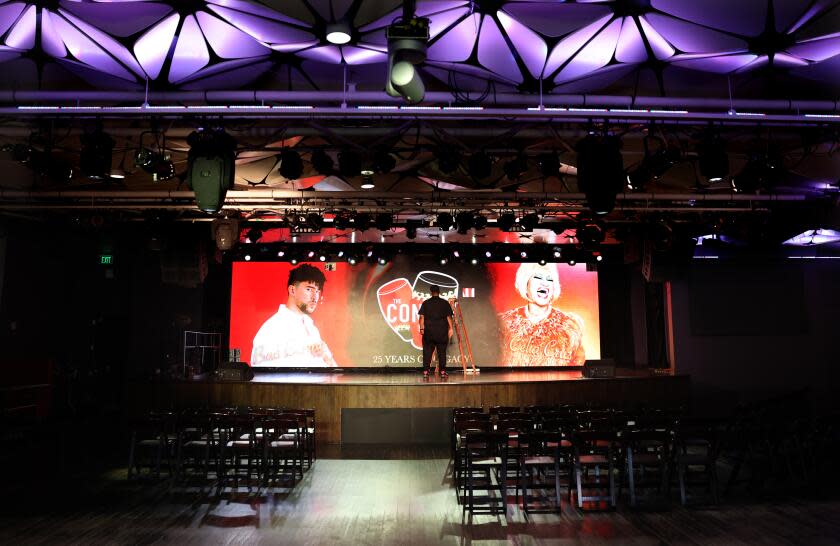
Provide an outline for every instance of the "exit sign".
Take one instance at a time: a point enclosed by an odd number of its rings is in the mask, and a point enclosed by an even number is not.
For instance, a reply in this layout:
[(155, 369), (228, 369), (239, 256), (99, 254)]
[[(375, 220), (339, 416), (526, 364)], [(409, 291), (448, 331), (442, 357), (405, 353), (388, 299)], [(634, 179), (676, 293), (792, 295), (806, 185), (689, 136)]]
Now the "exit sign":
[(100, 264), (103, 265), (113, 265), (113, 256), (111, 255), (100, 255)]

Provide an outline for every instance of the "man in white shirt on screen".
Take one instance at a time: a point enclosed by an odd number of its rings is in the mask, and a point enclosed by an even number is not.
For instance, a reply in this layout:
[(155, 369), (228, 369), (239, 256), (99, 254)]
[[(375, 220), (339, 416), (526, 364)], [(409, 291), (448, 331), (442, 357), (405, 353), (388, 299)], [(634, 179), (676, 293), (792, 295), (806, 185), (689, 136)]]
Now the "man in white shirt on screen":
[(308, 264), (302, 264), (290, 271), (287, 285), (288, 293), (288, 301), (279, 307), (278, 312), (268, 319), (261, 327), (254, 338), (251, 359), (251, 366), (268, 367), (336, 367), (331, 351), (321, 337), (319, 331), (309, 315), (315, 311), (320, 300), (326, 278), (321, 270)]

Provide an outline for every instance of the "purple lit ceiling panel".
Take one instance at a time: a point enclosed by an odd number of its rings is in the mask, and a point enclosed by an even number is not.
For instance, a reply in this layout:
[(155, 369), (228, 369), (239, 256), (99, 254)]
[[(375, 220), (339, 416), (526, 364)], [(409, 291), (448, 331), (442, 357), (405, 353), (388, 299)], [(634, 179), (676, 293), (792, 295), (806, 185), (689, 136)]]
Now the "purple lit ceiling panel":
[(180, 21), (180, 16), (176, 12), (160, 22), (147, 31), (134, 45), (134, 54), (137, 59), (150, 79), (157, 79), (166, 58)]
[(612, 15), (603, 17), (573, 33), (559, 42), (555, 47), (549, 56), (545, 70), (545, 74), (551, 74), (572, 57), (594, 37), (598, 32), (602, 30), (612, 17)]
[(554, 90), (557, 93), (585, 93), (592, 89), (606, 89), (617, 80), (636, 73), (636, 66), (628, 64), (615, 64), (596, 71), (583, 78), (567, 82), (559, 83)]
[(158, 2), (136, 2), (100, 3), (69, 1), (61, 1), (61, 7), (91, 24), (116, 37), (128, 37), (141, 32), (153, 25), (172, 12), (172, 8), (166, 4)]
[(645, 16), (648, 22), (669, 42), (678, 49), (684, 52), (690, 53), (730, 51), (737, 51), (746, 49), (747, 45), (745, 41), (739, 38), (700, 26), (692, 23), (686, 22), (662, 15), (652, 13)]
[(0, 5), (0, 36), (6, 33), (17, 20), (20, 15), (26, 7), (24, 3), (15, 2), (13, 3), (4, 5)]
[(349, 46), (343, 46), (341, 49), (345, 62), (350, 65), (355, 65), (375, 63), (381, 63), (387, 61), (387, 54), (382, 52), (366, 48), (362, 48)]
[(28, 7), (18, 19), (14, 27), (10, 30), (6, 40), (6, 45), (21, 50), (28, 50), (35, 46), (35, 40), (37, 16), (37, 7), (33, 5)]
[(623, 20), (621, 30), (616, 47), (615, 56), (617, 61), (624, 63), (638, 63), (647, 60), (648, 54), (637, 24), (634, 18), (628, 17)]
[(292, 51), (313, 45), (317, 42), (314, 35), (301, 28), (263, 17), (249, 14), (214, 5), (208, 5), (210, 9), (227, 21), (261, 42), (271, 44), (273, 49), (284, 51)]
[(459, 20), (470, 12), (468, 8), (458, 8), (457, 9), (447, 10), (430, 16), (430, 38), (433, 38), (449, 28)]
[(775, 23), (775, 29), (779, 32), (790, 31), (791, 28), (802, 15), (807, 7), (807, 3), (800, 0), (773, 0)]
[(20, 53), (15, 50), (7, 48), (4, 46), (0, 46), (0, 63), (4, 63), (10, 61), (19, 57)]
[(776, 66), (789, 67), (795, 67), (806, 66), (810, 63), (800, 58), (784, 53), (776, 53), (774, 56), (774, 63)]
[(533, 77), (540, 78), (547, 58), (548, 49), (544, 40), (535, 32), (506, 14), (504, 11), (498, 11), (497, 16), (514, 47)]
[(675, 50), (647, 21), (644, 17), (639, 17), (638, 19), (648, 43), (657, 59), (662, 60), (666, 60), (675, 54)]
[[(143, 76), (144, 72), (139, 64), (126, 47), (105, 33), (93, 26), (63, 10), (59, 10), (60, 14), (65, 18), (74, 26), (87, 35), (96, 44), (98, 44), (100, 50), (116, 59), (126, 67), (133, 71), (137, 76)], [(42, 35), (45, 33), (42, 28)]]
[(834, 35), (840, 32), (840, 3), (836, 0), (823, 0), (815, 2), (813, 6), (799, 19), (792, 29), (788, 31), (788, 34), (796, 33), (798, 40), (804, 40)]
[[(423, 69), (439, 78), (442, 82), (455, 84), (459, 90), (472, 90), (485, 91), (487, 87), (487, 80), (494, 80), (498, 92), (502, 90), (504, 86), (510, 86), (512, 91), (518, 82), (513, 81), (506, 79), (498, 74), (489, 71), (483, 68), (471, 65), (458, 63), (436, 62), (430, 62), (425, 65)], [(452, 74), (451, 81), (448, 74)]]
[[(383, 15), (402, 8), (402, 0), (378, 0), (376, 1), (362, 1), (357, 12), (352, 24), (358, 28), (380, 19)], [(326, 16), (330, 15), (327, 12)]]
[[(758, 57), (753, 54), (734, 54), (732, 55), (725, 55), (698, 57), (686, 55), (675, 56), (672, 60), (674, 66), (704, 71), (724, 74), (736, 71), (752, 63)], [(695, 57), (691, 58), (686, 59), (686, 57)]]
[(58, 31), (52, 21), (52, 17), (50, 12), (45, 10), (42, 14), (41, 21), (41, 44), (44, 51), (50, 56), (58, 58), (63, 58), (68, 54), (65, 46), (59, 35)]
[(269, 49), (255, 40), (248, 34), (205, 12), (201, 11), (195, 15), (206, 40), (216, 55), (223, 59), (235, 59), (261, 56), (270, 54)]
[(97, 44), (78, 30), (63, 18), (58, 16), (52, 16), (51, 19), (53, 27), (73, 58), (99, 71), (128, 80), (136, 80), (135, 76), (127, 70)]
[(480, 24), (480, 17), (477, 13), (471, 16), (466, 18), (450, 30), (434, 41), (428, 48), (428, 59), (447, 62), (457, 62), (466, 61), (470, 56), (474, 48)]
[(763, 31), (767, 10), (767, 0), (660, 0), (651, 0), (652, 7), (677, 18), (693, 22), (706, 27), (747, 36), (757, 36)]
[(484, 16), (478, 42), (478, 61), (484, 67), (513, 81), (521, 82), (523, 78), (516, 61), (510, 53), (504, 38), (495, 21), (490, 16)]
[(173, 56), (168, 78), (171, 83), (175, 83), (185, 79), (206, 66), (210, 60), (210, 55), (199, 25), (193, 15), (186, 17), (180, 30)]
[(264, 60), (240, 59), (219, 63), (195, 73), (180, 86), (187, 90), (226, 89), (249, 84), (270, 69), (272, 62)]
[(305, 49), (297, 54), (307, 59), (334, 64), (340, 64), (342, 60), (342, 56), (340, 47), (330, 45)]
[(612, 13), (608, 6), (593, 4), (563, 4), (555, 2), (510, 2), (503, 7), (505, 11), (523, 24), (548, 37), (557, 37), (566, 35), (594, 22), (603, 17)]
[(556, 84), (584, 77), (609, 64), (613, 57), (621, 30), (622, 24), (621, 19), (616, 19), (580, 50), (560, 72), (555, 79)]
[(296, 24), (303, 22), (311, 26), (315, 21), (311, 12), (301, 0), (270, 0), (259, 3), (243, 0), (207, 0), (208, 4), (229, 8), (234, 10), (284, 22)]
[(818, 62), (823, 61), (840, 54), (840, 36), (831, 38), (818, 40), (813, 40), (801, 43), (788, 48), (787, 52), (792, 55), (810, 61)]

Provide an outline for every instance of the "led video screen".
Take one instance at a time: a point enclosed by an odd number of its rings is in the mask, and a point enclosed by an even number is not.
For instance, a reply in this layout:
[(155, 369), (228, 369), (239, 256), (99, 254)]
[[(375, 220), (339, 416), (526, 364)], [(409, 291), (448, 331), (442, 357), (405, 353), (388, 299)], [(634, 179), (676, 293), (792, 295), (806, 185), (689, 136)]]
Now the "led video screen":
[[(417, 312), (435, 284), (440, 288), (440, 297), (452, 303), (464, 327), (453, 335), (447, 349), (447, 365), (458, 368), (462, 361), (457, 334), (465, 330), (476, 366), (576, 366), (600, 357), (597, 272), (588, 271), (584, 265), (520, 263), (452, 264), (443, 265), (431, 259), (401, 255), (386, 265), (336, 263), (234, 262), (232, 274), (230, 347), (240, 349), (241, 359), (254, 367), (275, 368), (338, 367), (417, 367), (422, 365), (422, 341)], [(466, 351), (466, 339), (462, 338), (460, 347)]]

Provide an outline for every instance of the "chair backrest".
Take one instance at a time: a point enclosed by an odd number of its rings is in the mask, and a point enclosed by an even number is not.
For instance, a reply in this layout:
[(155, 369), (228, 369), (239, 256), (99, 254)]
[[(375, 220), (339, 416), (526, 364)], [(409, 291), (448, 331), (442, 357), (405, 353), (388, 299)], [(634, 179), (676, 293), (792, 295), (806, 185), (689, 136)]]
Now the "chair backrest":
[(489, 410), (489, 415), (495, 415), (515, 413), (520, 413), (522, 409), (518, 406), (514, 407), (515, 406), (492, 406)]
[(534, 430), (534, 423), (532, 420), (518, 419), (504, 419), (500, 418), (496, 425), (495, 430), (501, 432), (518, 432), (516, 433), (526, 432)]

